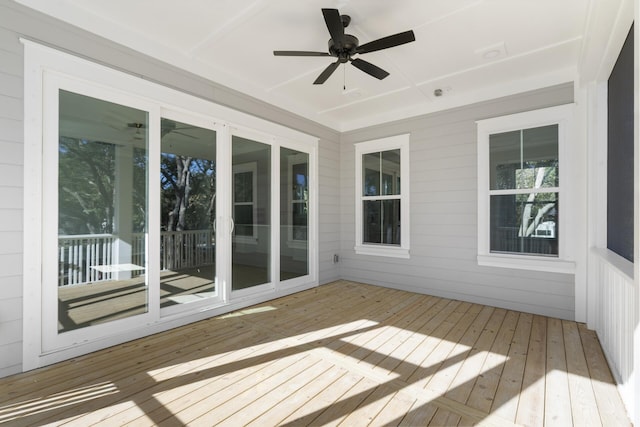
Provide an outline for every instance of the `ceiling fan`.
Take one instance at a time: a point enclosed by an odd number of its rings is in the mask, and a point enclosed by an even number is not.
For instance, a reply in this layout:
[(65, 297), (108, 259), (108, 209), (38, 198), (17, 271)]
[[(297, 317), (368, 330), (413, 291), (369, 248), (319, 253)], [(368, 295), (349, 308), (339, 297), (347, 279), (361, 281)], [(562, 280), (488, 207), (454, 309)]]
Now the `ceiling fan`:
[(415, 35), (411, 30), (381, 38), (361, 45), (356, 37), (349, 34), (345, 34), (344, 30), (352, 20), (349, 15), (341, 15), (337, 9), (322, 9), (323, 16), (331, 37), (328, 42), (328, 52), (298, 51), (274, 51), (275, 56), (334, 56), (338, 60), (330, 64), (315, 80), (313, 84), (323, 84), (337, 68), (340, 64), (349, 62), (358, 69), (376, 78), (381, 80), (388, 76), (388, 72), (370, 63), (359, 58), (352, 59), (353, 54), (363, 54), (393, 47), (415, 41)]

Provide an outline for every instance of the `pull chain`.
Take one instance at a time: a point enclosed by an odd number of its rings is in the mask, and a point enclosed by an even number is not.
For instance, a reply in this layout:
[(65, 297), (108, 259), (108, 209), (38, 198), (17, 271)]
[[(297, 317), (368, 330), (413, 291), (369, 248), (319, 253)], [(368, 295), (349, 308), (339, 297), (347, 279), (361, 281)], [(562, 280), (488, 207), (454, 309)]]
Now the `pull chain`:
[(346, 64), (343, 64), (343, 91), (346, 91)]

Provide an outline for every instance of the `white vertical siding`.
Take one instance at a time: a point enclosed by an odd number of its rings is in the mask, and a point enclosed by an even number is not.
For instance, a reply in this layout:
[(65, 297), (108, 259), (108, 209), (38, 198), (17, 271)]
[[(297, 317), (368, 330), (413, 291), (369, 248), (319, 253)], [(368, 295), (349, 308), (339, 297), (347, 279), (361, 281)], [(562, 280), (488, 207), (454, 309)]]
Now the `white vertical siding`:
[[(593, 248), (589, 255), (589, 262), (591, 270), (591, 279), (596, 284), (595, 297), (598, 302), (598, 308), (592, 319), (592, 327), (596, 330), (614, 377), (619, 385), (619, 390), (625, 403), (630, 410), (640, 410), (634, 407), (635, 385), (633, 379), (635, 374), (634, 369), (634, 345), (634, 333), (639, 321), (639, 304), (640, 296), (633, 278), (633, 266), (627, 261), (607, 250)], [(631, 419), (638, 414), (629, 413)]]
[(0, 377), (21, 371), (22, 347), (22, 258), (23, 254), (22, 233), (23, 168), (22, 119), (23, 111), (22, 86), (22, 58), (21, 47), (16, 36), (0, 26), (0, 246)]
[[(477, 266), (477, 177), (476, 120), (567, 103), (573, 100), (572, 84), (555, 87), (380, 126), (359, 130), (343, 135), (341, 149), (341, 166), (342, 256), (341, 275), (347, 279), (356, 280), (413, 291), (568, 319), (574, 319), (574, 275)], [(356, 255), (354, 251), (354, 192), (355, 172), (354, 143), (402, 133), (410, 133), (411, 209), (411, 258), (407, 260)]]

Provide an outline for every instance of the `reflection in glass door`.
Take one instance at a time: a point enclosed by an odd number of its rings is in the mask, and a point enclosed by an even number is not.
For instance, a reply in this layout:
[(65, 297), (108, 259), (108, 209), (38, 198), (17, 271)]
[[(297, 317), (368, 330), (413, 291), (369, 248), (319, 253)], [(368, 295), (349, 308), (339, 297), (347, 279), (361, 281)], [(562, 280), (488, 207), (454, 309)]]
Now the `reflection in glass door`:
[(309, 154), (282, 147), (280, 153), (280, 280), (284, 281), (309, 274), (308, 248), (309, 226)]
[(58, 334), (148, 312), (147, 257), (145, 246), (147, 228), (148, 112), (66, 91), (59, 90), (58, 173)]
[(160, 288), (161, 307), (167, 307), (179, 304), (198, 302), (216, 295), (216, 250), (215, 229), (216, 207), (216, 131), (168, 119), (161, 118), (161, 138), (160, 191), (161, 215), (160, 248), (161, 277)]
[(271, 260), (271, 149), (270, 145), (232, 135), (232, 186), (232, 215), (234, 224), (232, 235), (232, 291), (240, 290), (272, 281), (270, 268)]

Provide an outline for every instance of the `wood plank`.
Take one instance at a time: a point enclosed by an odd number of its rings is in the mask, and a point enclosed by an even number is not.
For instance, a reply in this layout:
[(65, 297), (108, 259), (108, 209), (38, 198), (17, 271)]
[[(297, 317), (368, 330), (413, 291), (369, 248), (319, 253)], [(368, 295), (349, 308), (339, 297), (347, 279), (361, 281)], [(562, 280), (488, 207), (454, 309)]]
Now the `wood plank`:
[(410, 411), (416, 402), (416, 398), (406, 393), (396, 392), (392, 398), (376, 416), (371, 420), (370, 425), (375, 426), (390, 426), (399, 425), (403, 419), (405, 414)]
[(550, 318), (547, 321), (547, 338), (546, 381), (545, 404), (545, 425), (562, 427), (573, 424), (571, 411), (567, 406), (567, 402), (570, 402), (570, 398), (566, 359), (562, 322), (560, 319)]
[[(506, 361), (510, 346), (519, 317), (519, 313), (508, 311), (497, 335), (496, 339), (489, 352), (481, 369), (481, 373), (478, 377), (466, 404), (470, 407), (479, 410), (488, 414), (494, 402), (495, 396)], [(460, 424), (467, 425), (474, 421), (468, 418), (463, 417)]]
[[(295, 419), (302, 416), (302, 410), (312, 412), (319, 409), (328, 407), (333, 401), (322, 403), (322, 399), (317, 397), (325, 390), (335, 385), (348, 371), (344, 368), (333, 366), (324, 362), (329, 368), (313, 380), (300, 387), (284, 400), (278, 402), (266, 412), (247, 424), (247, 426), (259, 427), (284, 424), (288, 418)], [(319, 401), (315, 404), (310, 403), (315, 400)]]
[[(484, 364), (506, 315), (506, 310), (502, 309), (494, 309), (491, 317), (485, 326), (480, 336), (462, 365), (456, 376), (453, 380), (445, 395), (446, 397), (458, 402), (465, 403), (469, 397), (472, 391), (478, 377), (483, 373), (482, 369)], [(456, 414), (451, 414), (450, 417), (443, 421), (443, 425), (458, 425), (462, 418)]]
[(565, 346), (571, 403), (571, 409), (574, 425), (584, 426), (600, 425), (600, 417), (595, 397), (591, 383), (588, 369), (580, 337), (576, 323), (568, 321), (562, 321)]
[[(215, 424), (221, 427), (227, 426), (230, 427), (235, 427), (239, 425), (246, 425), (253, 421), (261, 421), (263, 425), (269, 425), (263, 415), (273, 409), (280, 402), (287, 402), (287, 408), (295, 407), (290, 400), (292, 395), (298, 390), (316, 380), (327, 372), (333, 365), (324, 361), (320, 361), (307, 368), (298, 372), (298, 374), (260, 396), (261, 390), (258, 386), (251, 390), (254, 399), (251, 403), (241, 406), (241, 409), (222, 421)], [(211, 415), (207, 414), (193, 422), (198, 425), (203, 419), (205, 423), (214, 418), (207, 418)], [(274, 384), (274, 376), (268, 380)], [(280, 410), (284, 409), (281, 405)], [(282, 419), (282, 413), (279, 418)]]
[[(229, 379), (238, 380), (255, 372), (263, 366), (267, 366), (271, 360), (264, 355), (283, 348), (278, 342), (271, 342), (262, 346), (248, 346), (235, 352), (221, 353), (220, 357), (212, 359), (203, 364), (197, 364), (197, 357), (190, 363), (176, 365), (175, 369), (162, 372), (153, 376), (152, 380), (140, 385), (146, 381), (135, 381), (135, 387), (122, 390), (126, 398), (121, 399), (122, 403), (94, 413), (102, 416), (101, 420), (105, 426), (112, 425), (123, 425), (154, 411), (163, 412), (164, 402), (176, 400), (191, 393), (196, 393), (206, 387), (211, 387), (214, 382), (218, 381), (218, 387), (223, 387), (224, 383), (220, 381), (223, 375), (228, 383)], [(88, 421), (89, 417), (82, 418)]]
[(614, 380), (595, 331), (588, 330), (584, 324), (580, 323), (578, 327), (582, 343), (592, 385), (597, 403), (601, 421), (604, 426), (614, 425), (617, 426), (630, 426), (631, 424), (621, 400), (618, 396)]
[(375, 388), (373, 392), (368, 395), (365, 399), (340, 422), (344, 426), (356, 427), (361, 426), (367, 426), (371, 424), (373, 420), (395, 396), (398, 392), (393, 388), (384, 386), (380, 386)]
[(478, 315), (483, 307), (472, 303), (449, 332), (441, 338), (436, 346), (407, 380), (408, 383), (420, 383), (424, 388), (428, 388), (428, 384), (431, 379), (444, 364), (451, 364), (463, 359), (464, 355), (451, 355), (452, 350)]
[(422, 318), (421, 325), (416, 325), (415, 329), (407, 339), (391, 353), (387, 354), (384, 359), (371, 369), (380, 374), (387, 375), (393, 374), (398, 376), (409, 375), (398, 370), (398, 366), (404, 363), (407, 369), (411, 369), (411, 360), (409, 358), (411, 354), (418, 356), (416, 350), (443, 321), (449, 313), (453, 311), (456, 305), (445, 299), (439, 299), (436, 303), (424, 312)]
[(511, 426), (516, 421), (526, 424), (579, 425), (570, 412), (589, 405), (597, 415), (587, 414), (595, 424), (630, 425), (595, 334), (575, 323), (345, 281), (341, 281), (101, 351), (37, 371), (0, 380), (0, 422), (12, 420), (12, 426), (37, 424), (163, 426), (217, 423), (263, 425), (478, 425)]
[(421, 401), (416, 401), (410, 411), (406, 413), (399, 425), (402, 426), (412, 427), (417, 426), (425, 426), (429, 425), (436, 412), (438, 411), (439, 407), (435, 405)]
[(545, 413), (545, 384), (546, 364), (546, 345), (547, 341), (546, 334), (547, 327), (546, 322), (546, 318), (537, 315), (533, 317), (521, 392), (516, 415), (516, 423), (529, 426), (543, 426)]
[(471, 304), (464, 304), (458, 301), (449, 301), (445, 308), (429, 322), (428, 327), (421, 331), (425, 336), (413, 350), (393, 370), (398, 377), (407, 380), (413, 375), (446, 334), (450, 331), (469, 308)]
[(255, 374), (235, 382), (222, 390), (209, 390), (205, 398), (178, 412), (172, 409), (172, 403), (167, 406), (167, 410), (173, 413), (179, 419), (187, 424), (195, 426), (199, 425), (206, 426), (211, 426), (219, 423), (273, 390), (298, 374), (316, 365), (317, 361), (307, 355), (297, 355), (281, 358), (267, 368)]
[[(313, 418), (310, 424), (315, 426), (324, 425), (338, 425), (352, 412), (359, 407), (366, 398), (378, 387), (376, 382), (367, 378), (363, 378), (345, 393), (332, 405), (324, 409), (317, 417)], [(294, 424), (285, 424), (291, 426), (298, 426), (303, 424), (292, 423)]]
[(343, 397), (348, 397), (347, 393), (355, 387), (357, 383), (363, 380), (362, 376), (351, 373), (346, 370), (348, 372), (341, 376), (330, 385), (312, 398), (304, 407), (298, 408), (278, 424), (293, 426), (312, 425), (318, 416), (330, 407), (335, 406)]
[(495, 396), (492, 408), (492, 413), (510, 421), (515, 421), (517, 411), (519, 395), (521, 390), (531, 329), (532, 319), (532, 314), (521, 313), (519, 317), (514, 335)]
[(445, 361), (441, 365), (425, 386), (425, 388), (440, 395), (445, 395), (449, 389), (454, 378), (458, 373), (463, 364), (468, 358), (473, 347), (492, 314), (494, 309), (490, 307), (484, 307), (478, 306), (481, 310), (460, 339), (455, 341), (456, 343), (448, 354)]

